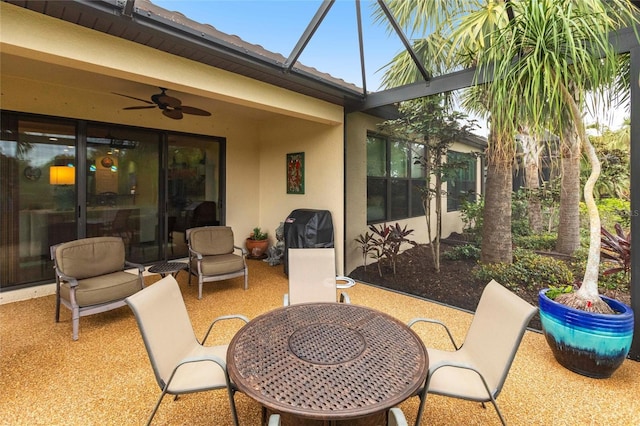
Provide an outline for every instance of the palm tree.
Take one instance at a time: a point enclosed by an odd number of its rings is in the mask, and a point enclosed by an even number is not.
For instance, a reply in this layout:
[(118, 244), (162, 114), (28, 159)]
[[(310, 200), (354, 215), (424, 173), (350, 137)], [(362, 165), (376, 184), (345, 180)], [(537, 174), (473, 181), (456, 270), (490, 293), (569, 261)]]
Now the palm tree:
[(494, 80), (490, 86), (491, 98), (502, 107), (492, 111), (492, 118), (507, 121), (523, 108), (534, 131), (550, 128), (568, 135), (575, 135), (576, 143), (583, 148), (591, 163), (591, 174), (584, 187), (584, 197), (589, 216), (590, 232), (588, 259), (580, 290), (565, 297), (564, 303), (580, 309), (605, 312), (611, 309), (599, 298), (597, 283), (600, 254), (600, 219), (593, 195), (593, 188), (600, 172), (600, 164), (595, 150), (586, 133), (583, 118), (585, 107), (585, 97), (588, 91), (605, 91), (620, 72), (618, 57), (607, 37), (611, 32), (636, 21), (633, 5), (628, 0), (570, 0), (562, 2), (551, 0), (512, 3), (513, 17), (507, 26), (496, 33), (496, 43), (488, 47), (479, 58), (479, 71), (491, 66), (494, 71)]
[[(395, 0), (389, 2), (389, 6), (399, 24), (413, 33), (433, 29), (429, 36), (416, 40), (413, 49), (433, 75), (476, 64), (480, 52), (493, 42), (493, 35), (497, 29), (506, 26), (508, 19), (504, 2), (489, 1), (487, 7), (479, 8), (478, 2), (462, 1), (437, 1)], [(503, 262), (512, 263), (511, 215), (512, 165), (515, 153), (514, 131), (508, 130), (509, 121), (500, 126), (493, 117), (490, 122), (490, 130), (486, 155), (487, 165), (481, 258), (484, 263)], [(421, 76), (408, 54), (404, 52), (394, 58), (383, 79), (383, 85), (390, 87), (417, 81)], [(486, 96), (486, 86), (471, 89), (471, 95), (462, 103), (470, 111), (491, 117), (491, 109), (501, 107)], [(456, 31), (458, 26), (464, 26), (465, 31)]]
[[(491, 116), (491, 130), (487, 155), (487, 176), (485, 208), (504, 208), (503, 213), (508, 214), (510, 208), (502, 207), (510, 192), (511, 166), (514, 157), (513, 138), (518, 120), (523, 119), (535, 134), (550, 129), (576, 142), (569, 145), (570, 153), (575, 153), (576, 147), (582, 147), (590, 160), (592, 171), (583, 191), (590, 222), (590, 239), (588, 260), (581, 289), (570, 297), (573, 306), (585, 309), (607, 310), (608, 306), (599, 298), (597, 283), (600, 252), (600, 221), (592, 190), (600, 171), (598, 158), (587, 137), (582, 119), (586, 92), (607, 88), (620, 73), (620, 62), (608, 39), (610, 32), (637, 22), (634, 8), (629, 0), (536, 0), (518, 2), (488, 1), (478, 9), (461, 9), (458, 15), (444, 13), (443, 19), (436, 19), (434, 40), (448, 39), (451, 63), (478, 65), (478, 77), (492, 71), (494, 79), (487, 87), (487, 108)], [(493, 258), (510, 256), (510, 249), (506, 249), (504, 236), (497, 235), (501, 230), (510, 237), (510, 231), (490, 224), (483, 234), (483, 262), (492, 258), (484, 253), (485, 246), (500, 252)], [(395, 10), (398, 21), (406, 25), (413, 20), (412, 28), (429, 28), (428, 24), (419, 25), (415, 21), (429, 22), (430, 17), (416, 12), (424, 2), (407, 0)], [(485, 210), (485, 222), (505, 215), (489, 215)], [(456, 6), (447, 4), (442, 7), (447, 11), (456, 11)], [(440, 55), (429, 52), (437, 61)]]

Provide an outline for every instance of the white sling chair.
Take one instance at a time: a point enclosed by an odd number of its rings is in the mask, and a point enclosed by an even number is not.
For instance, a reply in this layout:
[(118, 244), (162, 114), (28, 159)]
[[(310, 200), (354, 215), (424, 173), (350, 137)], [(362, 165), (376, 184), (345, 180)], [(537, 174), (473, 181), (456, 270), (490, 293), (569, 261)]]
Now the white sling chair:
[[(387, 426), (407, 426), (407, 422), (403, 412), (400, 408), (394, 407), (389, 410), (389, 413)], [(272, 414), (269, 418), (268, 426), (281, 426), (280, 416), (279, 414)]]
[(201, 344), (196, 338), (178, 285), (173, 276), (169, 275), (126, 299), (126, 303), (130, 306), (135, 316), (157, 380), (162, 392), (147, 422), (150, 424), (165, 394), (176, 395), (210, 390), (227, 389), (234, 426), (239, 425), (234, 400), (235, 389), (229, 378), (226, 367), (226, 355), (228, 345), (210, 346), (203, 346), (213, 327), (217, 321), (229, 319), (239, 319), (247, 323), (248, 319), (241, 315), (232, 315), (217, 317), (210, 325)]
[[(289, 293), (284, 295), (284, 306), (295, 304), (314, 302), (336, 302), (337, 283), (335, 263), (335, 253), (334, 248), (289, 248), (288, 253), (288, 273)], [(350, 303), (349, 295), (341, 291), (339, 302)]]
[(441, 321), (424, 318), (416, 318), (407, 323), (410, 327), (419, 322), (427, 322), (437, 324), (444, 327), (456, 351), (449, 351), (427, 348), (429, 359), (429, 370), (425, 386), (419, 393), (421, 399), (416, 424), (420, 424), (427, 393), (435, 394), (479, 402), (483, 403), (491, 401), (503, 425), (506, 424), (503, 416), (498, 407), (496, 400), (503, 386), (514, 358), (527, 326), (537, 309), (492, 279), (484, 289), (463, 345), (458, 346), (448, 328)]

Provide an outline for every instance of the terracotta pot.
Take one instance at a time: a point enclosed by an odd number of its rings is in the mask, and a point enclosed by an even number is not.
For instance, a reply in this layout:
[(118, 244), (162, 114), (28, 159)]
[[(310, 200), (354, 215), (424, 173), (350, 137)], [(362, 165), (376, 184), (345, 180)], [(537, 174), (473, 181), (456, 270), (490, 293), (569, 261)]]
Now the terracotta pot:
[(598, 314), (575, 309), (549, 299), (545, 294), (548, 289), (542, 289), (539, 294), (539, 305), (542, 328), (547, 341), (557, 361), (566, 368), (581, 375), (594, 378), (608, 378), (622, 364), (629, 352), (633, 336), (634, 322), (634, 314), (630, 307), (614, 299), (600, 296), (617, 314)]
[(267, 250), (269, 246), (269, 239), (261, 240), (255, 240), (247, 238), (245, 243), (248, 253), (248, 257), (255, 259), (264, 258)]

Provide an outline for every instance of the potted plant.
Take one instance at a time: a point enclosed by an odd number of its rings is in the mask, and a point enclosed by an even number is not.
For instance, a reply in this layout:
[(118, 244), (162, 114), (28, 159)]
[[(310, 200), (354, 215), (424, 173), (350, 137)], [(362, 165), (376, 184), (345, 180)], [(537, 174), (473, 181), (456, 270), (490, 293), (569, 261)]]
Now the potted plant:
[(266, 256), (265, 254), (269, 246), (268, 233), (262, 232), (260, 227), (255, 227), (246, 240), (245, 244), (248, 251), (248, 258), (259, 259), (263, 258)]
[[(605, 302), (612, 313), (591, 312), (592, 305), (587, 300), (585, 308), (574, 304), (575, 296), (570, 296), (574, 290), (570, 286), (566, 288), (553, 288), (542, 290), (539, 297), (540, 313), (544, 334), (556, 358), (560, 364), (573, 371), (590, 377), (601, 378), (609, 377), (622, 363), (628, 354), (633, 337), (634, 319), (632, 309), (623, 303), (599, 294), (598, 298)], [(601, 256), (619, 265), (602, 272), (606, 275), (621, 272), (629, 275), (631, 260), (631, 235), (623, 232), (621, 226), (617, 223), (615, 235), (601, 227)]]

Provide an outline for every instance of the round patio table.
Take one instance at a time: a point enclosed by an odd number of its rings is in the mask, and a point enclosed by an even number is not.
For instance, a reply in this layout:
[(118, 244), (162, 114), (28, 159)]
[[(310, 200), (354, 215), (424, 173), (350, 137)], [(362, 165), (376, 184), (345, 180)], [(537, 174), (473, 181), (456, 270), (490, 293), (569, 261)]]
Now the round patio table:
[(277, 309), (257, 317), (244, 326), (231, 340), (227, 354), (227, 367), (231, 378), (239, 390), (263, 405), (263, 424), (270, 413), (281, 413), (282, 425), (369, 425), (386, 423), (387, 411), (414, 394), (425, 381), (428, 369), (428, 357), (426, 349), (420, 338), (402, 322), (384, 313), (365, 307), (341, 303), (312, 303), (295, 305)]

